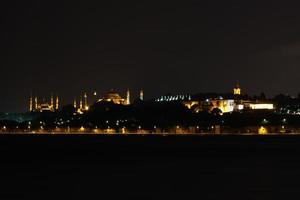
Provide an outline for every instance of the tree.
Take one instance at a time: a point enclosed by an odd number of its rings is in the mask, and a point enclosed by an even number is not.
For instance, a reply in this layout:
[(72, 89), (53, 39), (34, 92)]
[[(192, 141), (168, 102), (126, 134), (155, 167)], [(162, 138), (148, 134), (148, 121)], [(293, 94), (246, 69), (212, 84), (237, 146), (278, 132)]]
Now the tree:
[(260, 100), (266, 100), (266, 96), (264, 92), (261, 92), (260, 95)]
[(215, 108), (210, 112), (214, 115), (221, 115), (222, 114), (222, 110), (218, 109), (220, 108)]

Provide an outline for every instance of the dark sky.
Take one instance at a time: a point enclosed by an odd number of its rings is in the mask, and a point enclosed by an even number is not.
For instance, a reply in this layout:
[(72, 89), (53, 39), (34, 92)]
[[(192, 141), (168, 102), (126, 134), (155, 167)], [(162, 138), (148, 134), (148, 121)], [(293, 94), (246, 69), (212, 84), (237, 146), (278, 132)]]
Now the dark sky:
[(27, 109), (27, 99), (31, 90), (38, 92), (40, 96), (49, 96), (51, 92), (57, 92), (63, 99), (65, 103), (71, 102), (74, 96), (85, 90), (89, 91), (96, 90), (101, 94), (112, 88), (116, 89), (123, 95), (128, 87), (137, 95), (139, 88), (144, 88), (146, 99), (168, 93), (191, 93), (212, 91), (217, 92), (229, 92), (237, 80), (245, 93), (254, 94), (263, 91), (269, 96), (279, 93), (297, 94), (300, 90), (300, 5), (274, 2), (250, 1), (182, 1), (178, 3), (171, 1), (126, 1), (122, 0), (108, 1), (19, 1), (12, 1), (1, 2), (1, 41), (0, 46), (1, 52), (0, 67), (1, 111), (22, 111)]

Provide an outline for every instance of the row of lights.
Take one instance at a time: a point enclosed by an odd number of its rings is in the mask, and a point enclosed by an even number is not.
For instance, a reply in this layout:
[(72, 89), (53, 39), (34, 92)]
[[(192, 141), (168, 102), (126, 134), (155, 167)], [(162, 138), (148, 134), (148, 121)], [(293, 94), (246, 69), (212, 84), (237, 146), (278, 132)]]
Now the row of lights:
[(170, 101), (186, 100), (191, 100), (191, 95), (179, 95), (175, 96), (162, 96), (154, 101), (160, 102), (167, 101), (167, 102)]
[[(81, 126), (79, 130), (84, 131), (82, 130), (86, 130), (87, 129), (83, 126)], [(41, 124), (40, 129), (44, 130), (44, 126), (42, 125)], [(3, 126), (2, 129), (5, 130), (8, 128), (5, 126)], [(27, 126), (28, 129), (31, 129), (31, 122), (30, 125)], [(178, 125), (175, 127), (178, 129), (182, 128)], [(157, 129), (157, 126), (155, 125), (152, 127), (155, 129)], [(142, 129), (142, 126), (138, 126), (138, 129)], [(108, 125), (107, 129), (111, 129), (110, 125), (109, 127)], [(98, 126), (95, 126), (95, 129), (98, 129)], [(198, 129), (201, 127), (197, 126), (195, 127)], [(126, 126), (121, 127), (125, 129), (126, 129)], [(20, 128), (18, 127), (20, 126), (16, 126), (16, 129)], [(56, 125), (56, 129), (59, 129), (58, 125), (57, 127)], [(68, 128), (70, 128), (69, 126)]]
[[(266, 127), (262, 126), (261, 126), (258, 131), (258, 133), (263, 135), (268, 133), (268, 131)], [(87, 129), (83, 126), (81, 127), (80, 127), (79, 131), (81, 132), (85, 132), (86, 130)], [(126, 133), (126, 127), (124, 127), (121, 129), (121, 133)], [(100, 132), (99, 131), (97, 125), (93, 131), (96, 133)], [(111, 132), (112, 134), (113, 130), (113, 128), (112, 130), (108, 125), (107, 132)], [(281, 126), (281, 130), (279, 131), (283, 132), (282, 131), (284, 132), (286, 127), (285, 126)], [(6, 131), (8, 127), (4, 126), (3, 125), (2, 130)], [(44, 130), (44, 127), (42, 126), (41, 125), (40, 130)], [(180, 129), (181, 128), (180, 126), (176, 126), (176, 129)], [(143, 128), (140, 126), (137, 128), (140, 130)], [(29, 131), (31, 128), (29, 125), (28, 127)], [(214, 127), (214, 126), (212, 126), (211, 128), (213, 131)], [(70, 127), (68, 127), (68, 132), (70, 131)], [(201, 127), (197, 126), (196, 129), (198, 129)], [(156, 129), (156, 126), (154, 126), (154, 129)], [(57, 126), (56, 129), (59, 129)]]

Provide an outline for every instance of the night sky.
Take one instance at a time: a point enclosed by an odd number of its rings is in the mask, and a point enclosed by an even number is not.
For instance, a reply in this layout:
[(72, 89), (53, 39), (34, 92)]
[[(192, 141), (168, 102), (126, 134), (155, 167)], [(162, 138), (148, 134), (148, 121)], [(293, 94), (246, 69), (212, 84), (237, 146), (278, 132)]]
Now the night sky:
[(295, 95), (300, 91), (300, 5), (281, 3), (256, 1), (184, 1), (178, 4), (173, 1), (141, 1), (131, 2), (122, 0), (110, 1), (22, 1), (1, 2), (0, 73), (1, 111), (23, 111), (28, 108), (28, 97), (31, 91), (37, 92), (40, 96), (49, 96), (51, 92), (56, 92), (62, 97), (64, 103), (71, 103), (74, 96), (79, 96), (81, 91), (97, 91), (102, 94), (113, 88), (123, 95), (128, 87), (136, 97), (140, 87), (144, 89), (146, 99), (168, 93), (229, 92), (238, 80), (244, 92), (254, 94), (264, 91), (269, 97), (279, 93), (287, 93)]

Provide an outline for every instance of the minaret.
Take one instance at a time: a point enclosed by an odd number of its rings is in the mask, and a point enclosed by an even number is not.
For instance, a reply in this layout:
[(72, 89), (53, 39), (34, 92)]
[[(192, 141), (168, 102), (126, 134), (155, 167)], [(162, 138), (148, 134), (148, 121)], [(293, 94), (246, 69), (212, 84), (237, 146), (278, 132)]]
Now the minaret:
[(52, 93), (51, 95), (51, 106), (50, 104), (51, 108), (51, 111), (54, 111), (54, 98)]
[(128, 88), (127, 92), (126, 105), (130, 105), (130, 90)]
[(83, 101), (81, 96), (80, 98), (80, 110), (84, 109), (83, 108)]
[(31, 94), (29, 102), (29, 111), (32, 112), (33, 110), (33, 99), (32, 94)]
[(59, 97), (57, 95), (56, 100), (56, 104), (55, 109), (58, 110), (59, 108)]
[(35, 100), (35, 110), (38, 110), (38, 97), (36, 95)]
[(144, 99), (144, 94), (143, 90), (140, 90), (140, 100), (143, 101)]
[(77, 108), (77, 103), (76, 98), (75, 96), (73, 103), (74, 108)]
[(87, 110), (89, 109), (88, 102), (88, 98), (87, 100), (88, 96), (87, 98), (87, 93), (84, 93), (84, 109)]

